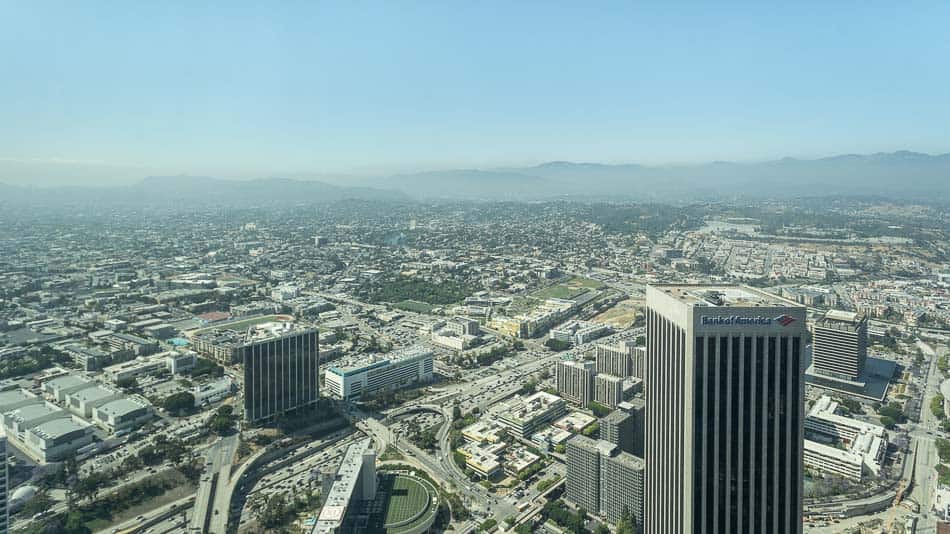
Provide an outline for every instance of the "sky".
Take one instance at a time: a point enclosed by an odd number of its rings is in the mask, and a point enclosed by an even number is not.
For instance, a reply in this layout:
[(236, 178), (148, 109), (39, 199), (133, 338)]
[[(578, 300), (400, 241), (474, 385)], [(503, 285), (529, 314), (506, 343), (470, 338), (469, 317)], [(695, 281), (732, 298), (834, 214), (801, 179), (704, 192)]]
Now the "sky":
[(950, 41), (947, 36), (950, 2), (441, 2), (190, 2), (57, 2), (0, 0), (0, 182), (33, 184), (122, 182), (156, 174), (187, 174), (239, 178), (274, 176), (358, 176), (450, 168), (487, 168), (536, 164), (556, 160), (614, 163), (677, 164), (721, 160), (752, 161), (907, 149), (932, 153), (950, 153)]

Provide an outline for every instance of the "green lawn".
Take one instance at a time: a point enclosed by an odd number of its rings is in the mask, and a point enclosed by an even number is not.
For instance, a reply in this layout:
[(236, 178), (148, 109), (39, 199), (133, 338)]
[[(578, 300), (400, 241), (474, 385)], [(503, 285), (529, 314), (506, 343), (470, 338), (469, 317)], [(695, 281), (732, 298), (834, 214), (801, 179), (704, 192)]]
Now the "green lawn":
[(390, 498), (385, 521), (386, 525), (397, 523), (413, 517), (428, 506), (429, 495), (423, 486), (417, 481), (404, 477), (397, 477)]
[(542, 299), (552, 298), (567, 299), (572, 299), (577, 297), (588, 291), (601, 288), (604, 285), (598, 281), (582, 277), (572, 277), (566, 281), (535, 291), (532, 295), (537, 298)]

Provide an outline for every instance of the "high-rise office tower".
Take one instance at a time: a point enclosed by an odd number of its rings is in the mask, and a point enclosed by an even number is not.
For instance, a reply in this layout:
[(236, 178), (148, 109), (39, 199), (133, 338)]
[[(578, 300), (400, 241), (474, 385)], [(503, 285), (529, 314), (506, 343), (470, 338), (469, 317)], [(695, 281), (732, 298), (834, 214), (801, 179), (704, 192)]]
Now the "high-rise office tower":
[(805, 308), (792, 302), (745, 286), (661, 285), (647, 288), (646, 490), (645, 532), (655, 534), (759, 532), (800, 533), (802, 529), (803, 394), (803, 356), (805, 336)]
[(812, 359), (813, 369), (815, 373), (851, 381), (858, 380), (863, 370), (867, 356), (868, 334), (867, 329), (868, 325), (867, 316), (851, 312), (833, 310), (826, 313), (824, 317), (815, 322), (813, 330)]
[(317, 329), (291, 323), (270, 323), (266, 325), (260, 325), (248, 332), (246, 341), (238, 348), (238, 360), (244, 363), (244, 416), (247, 421), (253, 422), (263, 420), (316, 403), (319, 397), (319, 359), (318, 334)]
[(9, 487), (8, 474), (7, 442), (5, 437), (0, 434), (0, 461), (2, 461), (2, 467), (0, 467), (0, 515), (0, 534), (7, 534), (9, 525), (9, 497), (8, 493)]
[(594, 362), (585, 361), (563, 360), (556, 363), (556, 386), (558, 392), (566, 401), (585, 408), (594, 398)]

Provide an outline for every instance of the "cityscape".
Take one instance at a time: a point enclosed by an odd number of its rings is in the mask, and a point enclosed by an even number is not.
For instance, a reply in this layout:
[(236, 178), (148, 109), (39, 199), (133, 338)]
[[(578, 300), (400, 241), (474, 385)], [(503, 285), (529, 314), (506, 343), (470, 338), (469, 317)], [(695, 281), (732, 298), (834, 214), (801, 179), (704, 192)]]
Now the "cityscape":
[[(141, 211), (138, 206), (9, 207), (3, 215), (0, 400), (7, 462), (6, 499), (10, 532), (679, 532), (699, 530), (776, 532), (927, 531), (950, 519), (950, 423), (946, 398), (950, 371), (946, 208), (920, 203), (895, 211), (893, 205), (838, 199), (840, 227), (817, 226), (807, 204), (772, 207), (722, 203), (678, 207), (614, 202), (609, 219), (587, 202), (493, 203), (351, 200), (335, 203)], [(790, 221), (777, 231), (769, 216)]]
[(950, 534), (950, 38), (950, 2), (806, 2), (412, 2), (132, 2), (32, 0), (0, 6), (0, 534)]

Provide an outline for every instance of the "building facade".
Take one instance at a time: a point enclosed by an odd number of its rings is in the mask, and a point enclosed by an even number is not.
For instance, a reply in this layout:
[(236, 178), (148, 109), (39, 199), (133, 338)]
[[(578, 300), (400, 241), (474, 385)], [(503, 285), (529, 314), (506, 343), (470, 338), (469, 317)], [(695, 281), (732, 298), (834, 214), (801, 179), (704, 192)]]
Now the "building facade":
[(2, 468), (0, 468), (0, 534), (6, 534), (9, 530), (9, 470), (7, 454), (7, 442), (5, 437), (0, 436), (0, 460), (2, 460)]
[(315, 404), (319, 397), (319, 352), (318, 331), (314, 328), (303, 328), (295, 329), (288, 323), (283, 323), (279, 329), (263, 332), (256, 338), (248, 340), (238, 351), (238, 359), (243, 362), (244, 376), (244, 416), (247, 421), (255, 422), (271, 418), (280, 414)]
[(812, 360), (814, 373), (852, 381), (858, 380), (863, 371), (867, 356), (868, 334), (868, 317), (856, 313), (833, 310), (814, 323), (813, 332)]
[(337, 367), (329, 367), (325, 374), (325, 385), (328, 395), (345, 400), (352, 400), (381, 391), (401, 388), (412, 384), (431, 380), (434, 368), (434, 354), (432, 350), (422, 345), (413, 345), (366, 361), (353, 366), (343, 368)]
[(613, 523), (617, 523), (626, 511), (641, 526), (643, 521), (643, 489), (645, 464), (642, 459), (626, 452), (620, 452), (614, 456), (605, 457), (601, 458), (600, 491), (600, 513)]
[(566, 400), (571, 403), (585, 408), (594, 399), (594, 362), (586, 362), (570, 360), (563, 360), (556, 363), (556, 387), (559, 394)]
[[(619, 449), (636, 455), (635, 426), (636, 422), (632, 414), (619, 410), (615, 410), (609, 414), (600, 421), (600, 439), (616, 445)], [(638, 456), (642, 457), (642, 453)]]
[(647, 287), (646, 436), (646, 509), (644, 515), (645, 532), (653, 534), (756, 532), (795, 533), (802, 532), (802, 492), (805, 307), (755, 289), (742, 286), (661, 285)]
[(644, 473), (645, 465), (642, 459), (626, 452), (619, 451), (616, 445), (603, 440), (596, 440), (577, 434), (566, 443), (567, 471), (564, 497), (575, 505), (602, 517), (613, 523), (618, 522), (626, 510), (639, 525), (643, 524)]
[(598, 403), (611, 408), (615, 408), (619, 403), (623, 401), (624, 394), (623, 379), (614, 375), (604, 374), (598, 374), (595, 378), (595, 399)]

